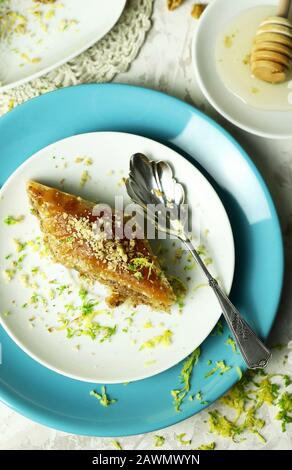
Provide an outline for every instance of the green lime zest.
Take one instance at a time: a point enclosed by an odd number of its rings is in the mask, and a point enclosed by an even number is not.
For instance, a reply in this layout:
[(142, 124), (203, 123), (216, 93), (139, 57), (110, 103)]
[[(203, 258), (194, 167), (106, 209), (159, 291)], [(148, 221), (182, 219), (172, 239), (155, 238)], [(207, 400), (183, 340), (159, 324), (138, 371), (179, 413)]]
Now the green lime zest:
[(197, 392), (195, 396), (196, 400), (200, 401), (201, 406), (202, 405), (206, 405), (210, 403), (209, 402), (205, 400), (203, 400), (203, 396), (201, 391)]
[(168, 280), (172, 288), (176, 298), (176, 302), (181, 310), (184, 306), (184, 302), (187, 291), (187, 287), (185, 283), (179, 278), (175, 276), (170, 276), (169, 275)]
[(228, 437), (235, 441), (235, 437), (243, 432), (242, 426), (237, 425), (236, 423), (230, 420), (225, 416), (222, 415), (218, 410), (214, 410), (209, 412), (209, 426), (210, 432), (215, 433), (223, 437)]
[(147, 278), (149, 279), (150, 275), (151, 277), (152, 270), (155, 270), (156, 268), (153, 261), (148, 261), (150, 260), (145, 257), (136, 257), (131, 259), (130, 263), (128, 265), (128, 269), (131, 271), (135, 272), (140, 272), (140, 274), (142, 274), (140, 271), (144, 268), (148, 270), (148, 273)]
[(213, 330), (213, 333), (212, 331), (211, 336), (222, 336), (223, 334), (223, 328), (224, 328), (223, 324), (221, 320), (219, 320), (217, 324)]
[(21, 252), (26, 248), (27, 244), (26, 242), (22, 242), (18, 239), (14, 239), (13, 241), (15, 248), (17, 252)]
[(79, 291), (79, 296), (83, 303), (84, 302), (85, 302), (87, 298), (88, 292), (86, 289), (82, 288)]
[(242, 378), (225, 396), (220, 399), (220, 402), (235, 410), (236, 414), (233, 420), (229, 419), (217, 412), (210, 418), (209, 425), (213, 432), (225, 437), (230, 437), (234, 440), (236, 435), (248, 432), (256, 435), (261, 442), (267, 442), (261, 432), (265, 425), (265, 421), (257, 415), (263, 406), (275, 406), (279, 409), (276, 418), (282, 421), (282, 430), (286, 432), (286, 425), (292, 422), (291, 410), (292, 408), (292, 394), (284, 391), (280, 397), (280, 393), (281, 386), (277, 383), (272, 383), (272, 378), (277, 377), (281, 378), (284, 386), (290, 385), (290, 377), (284, 374), (267, 374), (262, 371), (248, 371)]
[(278, 402), (279, 411), (277, 415), (276, 414), (276, 419), (281, 421), (282, 423), (282, 431), (285, 432), (287, 424), (291, 424), (292, 422), (292, 393), (286, 392), (284, 392), (280, 398)]
[(120, 443), (118, 442), (120, 441), (114, 440), (112, 441), (111, 442), (111, 443), (115, 449), (119, 450), (123, 450), (123, 449)]
[(237, 351), (237, 346), (235, 341), (230, 335), (227, 340), (226, 339), (225, 344), (230, 346), (233, 352), (236, 353)]
[(198, 362), (201, 352), (200, 348), (198, 348), (192, 352), (184, 362), (180, 376), (180, 380), (183, 385), (182, 387), (171, 391), (171, 394), (174, 400), (173, 402), (176, 411), (179, 412), (181, 411), (181, 406), (183, 402), (190, 390), (191, 386), (191, 380), (193, 369)]
[(101, 393), (99, 393), (94, 390), (93, 389), (90, 393), (90, 396), (95, 397), (99, 402), (101, 406), (106, 407), (116, 403), (118, 401), (115, 399), (110, 399), (106, 392), (106, 388), (107, 387), (103, 386), (101, 388)]
[(215, 450), (216, 446), (215, 442), (212, 442), (208, 444), (203, 444), (193, 450)]
[(172, 338), (173, 334), (171, 330), (165, 330), (163, 334), (156, 336), (149, 340), (145, 342), (141, 345), (139, 350), (148, 349), (152, 349), (159, 345), (170, 346), (172, 341)]
[(205, 378), (207, 378), (211, 376), (218, 371), (220, 371), (220, 375), (222, 375), (232, 369), (231, 368), (231, 367), (226, 365), (224, 361), (222, 360), (223, 361), (218, 361), (216, 362), (216, 366), (206, 374), (205, 373)]
[(163, 436), (159, 435), (155, 435), (154, 438), (154, 446), (157, 447), (161, 447), (163, 446), (165, 442), (165, 438)]
[(10, 216), (6, 216), (3, 221), (6, 225), (14, 225), (19, 223), (23, 221), (24, 220), (24, 216), (22, 215), (18, 216), (14, 216), (8, 215)]
[(240, 381), (242, 379), (243, 375), (241, 368), (239, 366), (235, 366), (237, 367), (235, 368), (238, 375)]
[(184, 439), (186, 435), (186, 433), (182, 433), (178, 435), (176, 435), (176, 438), (181, 445), (190, 445), (192, 441), (190, 440), (192, 439), (188, 440)]

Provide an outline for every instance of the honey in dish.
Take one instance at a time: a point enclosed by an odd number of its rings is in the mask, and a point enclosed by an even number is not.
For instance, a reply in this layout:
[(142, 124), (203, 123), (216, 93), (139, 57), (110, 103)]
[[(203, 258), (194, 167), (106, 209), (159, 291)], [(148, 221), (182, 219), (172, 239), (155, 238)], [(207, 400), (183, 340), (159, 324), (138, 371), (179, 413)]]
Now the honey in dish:
[(223, 31), (221, 32), (216, 45), (216, 64), (219, 75), (227, 89), (246, 104), (262, 110), (277, 111), (292, 111), (292, 69), (287, 75), (287, 81), (279, 84), (272, 84), (261, 81), (252, 75), (250, 64), (250, 54), (255, 36), (260, 23), (267, 17), (276, 15), (276, 7), (270, 6), (260, 6), (242, 12), (226, 25)]

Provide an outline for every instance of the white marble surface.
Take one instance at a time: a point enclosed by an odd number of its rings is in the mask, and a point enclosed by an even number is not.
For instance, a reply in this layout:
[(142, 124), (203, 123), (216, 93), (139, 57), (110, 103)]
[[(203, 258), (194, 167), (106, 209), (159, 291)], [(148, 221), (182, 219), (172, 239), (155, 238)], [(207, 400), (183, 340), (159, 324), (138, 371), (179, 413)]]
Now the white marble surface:
[[(117, 77), (115, 81), (141, 85), (164, 91), (195, 105), (214, 117), (235, 136), (250, 155), (264, 176), (276, 203), (282, 226), (286, 245), (286, 274), (284, 291), (278, 317), (271, 335), (270, 344), (285, 343), (292, 339), (292, 296), (291, 292), (292, 272), (292, 141), (273, 141), (252, 136), (235, 128), (224, 121), (208, 106), (197, 87), (191, 62), (191, 42), (198, 23), (189, 15), (193, 0), (186, 0), (184, 6), (172, 13), (167, 12), (165, 6), (166, 0), (155, 0), (153, 27), (139, 56), (128, 72)], [(8, 409), (4, 405), (0, 405), (0, 449), (105, 449), (112, 448), (111, 439), (105, 439), (75, 436), (56, 431), (34, 423)], [(188, 438), (193, 438), (193, 447), (214, 440), (213, 436), (208, 434), (205, 422), (207, 416), (205, 411), (187, 421), (157, 433), (119, 439), (124, 449), (153, 449), (153, 434), (160, 434), (166, 438), (165, 449), (181, 449), (174, 435), (185, 432)], [(279, 422), (274, 419), (273, 410), (267, 410), (267, 425), (264, 433), (268, 441), (264, 446), (255, 438), (250, 438), (240, 444), (235, 444), (223, 438), (216, 439), (218, 449), (292, 449), (292, 425), (287, 433), (282, 433)], [(271, 368), (276, 371), (283, 370), (282, 361), (283, 353), (275, 352)], [(292, 351), (285, 370), (292, 374)]]

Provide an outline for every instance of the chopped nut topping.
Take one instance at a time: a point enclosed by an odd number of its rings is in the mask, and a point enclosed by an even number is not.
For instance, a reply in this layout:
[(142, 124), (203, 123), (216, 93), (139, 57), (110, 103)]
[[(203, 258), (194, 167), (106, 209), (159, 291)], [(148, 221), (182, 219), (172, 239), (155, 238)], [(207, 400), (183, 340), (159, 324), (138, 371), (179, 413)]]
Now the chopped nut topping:
[(172, 11), (176, 9), (182, 4), (184, 0), (167, 0), (167, 5), (169, 10)]
[(206, 4), (198, 3), (196, 3), (195, 5), (194, 3), (191, 14), (193, 18), (199, 20), (201, 16), (207, 6)]

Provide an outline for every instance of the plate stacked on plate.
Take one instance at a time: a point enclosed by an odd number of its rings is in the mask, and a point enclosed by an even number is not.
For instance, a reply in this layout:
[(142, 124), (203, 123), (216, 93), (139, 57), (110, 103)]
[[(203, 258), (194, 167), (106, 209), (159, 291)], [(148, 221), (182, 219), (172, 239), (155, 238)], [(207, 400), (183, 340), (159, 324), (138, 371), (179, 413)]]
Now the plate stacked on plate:
[[(123, 186), (118, 182), (126, 174), (129, 155), (139, 150), (156, 159), (165, 159), (173, 165), (180, 181), (185, 183), (191, 208), (200, 207), (205, 234), (209, 233), (206, 243), (214, 263), (214, 269), (228, 290), (232, 282), (234, 262), (232, 236), (227, 216), (233, 230), (235, 245), (235, 273), (231, 298), (260, 336), (267, 337), (275, 317), (282, 284), (283, 258), (280, 229), (273, 203), (264, 182), (249, 158), (230, 136), (211, 120), (190, 106), (160, 93), (124, 85), (87, 85), (58, 91), (33, 100), (19, 107), (0, 120), (2, 166), (1, 173), (2, 195), (1, 216), (25, 214), (24, 225), (3, 226), (1, 230), (1, 263), (4, 267), (10, 238), (38, 236), (38, 227), (32, 215), (28, 215), (24, 191), (26, 179), (31, 178), (95, 199), (99, 194), (111, 204), (114, 195), (123, 193)], [(175, 410), (171, 390), (181, 388), (179, 376), (183, 363), (175, 365), (203, 341), (218, 320), (220, 313), (205, 289), (196, 289), (199, 275), (195, 268), (189, 272), (195, 294), (186, 299), (185, 313), (174, 312), (167, 319), (146, 308), (138, 311), (136, 329), (138, 342), (150, 337), (149, 329), (143, 329), (144, 320), (165, 325), (174, 331), (174, 347), (169, 349), (158, 348), (159, 354), (140, 351), (119, 331), (105, 347), (97, 343), (82, 342), (79, 352), (65, 337), (64, 331), (49, 335), (44, 331), (53, 318), (54, 309), (39, 306), (35, 314), (44, 317), (42, 321), (32, 320), (36, 327), (29, 329), (26, 315), (19, 306), (23, 302), (24, 290), (13, 296), (10, 288), (1, 284), (2, 312), (8, 309), (8, 302), (15, 300), (15, 308), (8, 317), (2, 316), (1, 340), (3, 352), (3, 363), (0, 370), (0, 397), (5, 403), (34, 420), (73, 433), (104, 436), (125, 435), (146, 432), (173, 424), (194, 414), (223, 394), (238, 378), (238, 367), (244, 368), (242, 358), (225, 343), (229, 335), (227, 328), (218, 329), (203, 342), (201, 355), (193, 373), (192, 394), (201, 391), (204, 402), (184, 400), (179, 413)], [(91, 389), (101, 389), (96, 383), (110, 384), (106, 390), (117, 402), (109, 407), (101, 407), (90, 395)], [(81, 188), (79, 184), (80, 169), (86, 156), (94, 161), (89, 169), (83, 168), (92, 178)], [(222, 360), (231, 368), (222, 376), (217, 372), (205, 378), (217, 362)], [(60, 275), (61, 267), (54, 267), (54, 279)], [(136, 380), (126, 385), (117, 383), (125, 380)], [(109, 131), (125, 133), (112, 135)], [(115, 317), (109, 321), (122, 321)]]

